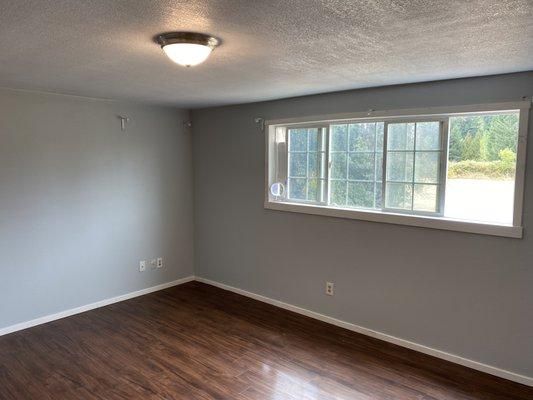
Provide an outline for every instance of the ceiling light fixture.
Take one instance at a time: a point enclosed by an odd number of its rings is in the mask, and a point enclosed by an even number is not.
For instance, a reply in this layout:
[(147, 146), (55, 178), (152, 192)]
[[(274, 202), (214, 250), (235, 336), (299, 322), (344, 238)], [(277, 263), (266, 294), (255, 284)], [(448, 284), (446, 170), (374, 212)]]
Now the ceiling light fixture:
[(188, 67), (197, 65), (205, 61), (209, 56), (213, 49), (220, 45), (220, 40), (214, 37), (202, 33), (186, 32), (172, 32), (159, 35), (156, 37), (156, 41), (171, 60), (180, 65)]

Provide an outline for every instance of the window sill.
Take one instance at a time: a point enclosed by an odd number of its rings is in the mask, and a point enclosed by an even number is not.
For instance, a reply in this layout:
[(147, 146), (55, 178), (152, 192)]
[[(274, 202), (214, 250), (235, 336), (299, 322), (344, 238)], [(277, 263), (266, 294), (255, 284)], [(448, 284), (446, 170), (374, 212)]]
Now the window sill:
[(366, 210), (340, 209), (321, 206), (296, 203), (265, 201), (265, 207), (266, 209), (326, 216), (359, 220), (429, 228), (471, 233), (514, 238), (522, 238), (523, 232), (523, 228), (518, 226), (497, 225), (442, 218), (414, 215), (407, 215), (387, 212)]

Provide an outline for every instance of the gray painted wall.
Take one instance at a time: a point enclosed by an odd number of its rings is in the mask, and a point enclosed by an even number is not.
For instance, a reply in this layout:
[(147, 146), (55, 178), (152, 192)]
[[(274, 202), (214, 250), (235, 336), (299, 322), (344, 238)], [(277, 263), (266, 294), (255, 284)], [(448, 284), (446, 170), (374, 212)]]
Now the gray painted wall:
[[(190, 133), (184, 132), (182, 121), (189, 116), (185, 111), (64, 96), (5, 90), (0, 91), (0, 328), (31, 319), (166, 282), (193, 274), (193, 212), (191, 142)], [(165, 265), (161, 270), (138, 272), (139, 260), (163, 256)], [(121, 131), (117, 114), (123, 114), (132, 118), (125, 134)]]
[[(515, 101), (533, 94), (533, 72), (516, 74), (362, 90), (260, 103), (199, 110), (193, 112), (193, 153), (195, 178), (195, 267), (197, 275), (286, 302), (405, 339), (528, 376), (533, 376), (533, 238), (528, 231), (533, 225), (533, 147), (530, 142), (524, 216), (525, 236), (522, 240), (275, 211), (263, 209), (264, 181), (264, 138), (252, 120), (258, 116), (269, 119), (354, 111)], [(335, 282), (335, 297), (324, 296), (325, 280)]]

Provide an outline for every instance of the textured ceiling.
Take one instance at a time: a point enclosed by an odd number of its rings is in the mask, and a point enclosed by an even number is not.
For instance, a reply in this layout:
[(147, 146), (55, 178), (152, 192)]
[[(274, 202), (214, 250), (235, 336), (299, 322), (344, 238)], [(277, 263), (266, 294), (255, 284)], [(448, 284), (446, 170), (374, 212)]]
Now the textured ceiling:
[[(355, 88), (499, 73), (533, 70), (533, 0), (209, 0), (172, 1), (166, 0), (0, 0), (0, 87), (7, 87), (193, 107), (245, 102)], [(212, 33), (224, 41), (204, 65), (188, 69), (172, 64), (152, 40), (155, 34), (173, 30), (187, 30)]]

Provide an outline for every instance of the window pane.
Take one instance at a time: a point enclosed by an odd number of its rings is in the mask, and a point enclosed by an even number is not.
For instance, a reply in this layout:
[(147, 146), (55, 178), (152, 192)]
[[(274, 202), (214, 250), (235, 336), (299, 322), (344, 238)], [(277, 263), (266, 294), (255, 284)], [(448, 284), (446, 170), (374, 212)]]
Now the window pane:
[(375, 185), (375, 207), (378, 208), (382, 208), (382, 183), (380, 182), (376, 182)]
[(375, 168), (374, 153), (350, 153), (349, 156), (349, 171), (348, 178), (352, 180), (374, 180), (374, 170)]
[(406, 182), (411, 182), (413, 178), (413, 159), (414, 161), (413, 153), (409, 152), (388, 152), (387, 159), (387, 181)]
[(446, 202), (444, 216), (473, 221), (506, 224), (512, 224), (513, 220), (516, 161), (519, 121), (519, 112), (511, 113), (466, 115), (450, 118), (448, 177), (446, 189)]
[[(515, 182), (520, 111), (491, 111), (467, 114), (438, 114), (421, 117), (400, 116), (396, 119), (386, 118), (378, 123), (374, 117), (341, 123), (332, 121), (320, 125), (315, 123), (269, 127), (269, 167), (268, 171), (269, 189), (273, 183), (286, 185), (286, 190), (269, 193), (269, 199), (319, 202), (323, 205), (342, 208), (377, 208), (397, 212), (434, 214), (434, 216), (513, 226)], [(383, 146), (386, 142), (388, 147), (385, 154)]]
[(289, 134), (290, 142), (288, 175), (289, 179), (289, 189), (288, 198), (296, 200), (323, 201), (324, 190), (325, 186), (323, 181), (326, 169), (325, 160), (325, 153), (317, 151), (319, 147), (325, 146), (325, 129), (319, 128), (300, 128), (298, 129), (290, 129)]
[(289, 183), (289, 198), (294, 199), (301, 200), (305, 200), (306, 198), (306, 179), (296, 178), (290, 178)]
[(290, 139), (289, 147), (290, 151), (307, 151), (307, 129), (289, 129), (289, 141)]
[(376, 153), (375, 165), (376, 175), (376, 181), (382, 181), (383, 169), (383, 153)]
[(330, 181), (330, 203), (334, 205), (344, 206), (346, 203), (346, 181)]
[(440, 152), (417, 152), (415, 156), (416, 157), (415, 166), (415, 182), (422, 183), (439, 183), (439, 175), (438, 177), (439, 170)]
[(412, 204), (412, 184), (387, 183), (386, 188), (386, 207), (389, 208), (402, 209), (411, 210)]
[(309, 179), (307, 183), (308, 187), (307, 200), (314, 201), (318, 201), (319, 199), (319, 188), (320, 188), (318, 179)]
[(440, 122), (423, 122), (417, 123), (416, 130), (416, 150), (440, 150)]
[(414, 150), (415, 123), (393, 123), (388, 125), (387, 146), (388, 150)]
[(376, 125), (376, 151), (382, 151), (383, 149), (384, 129), (384, 123), (382, 122), (377, 122)]
[(331, 156), (331, 179), (347, 179), (347, 157), (346, 153), (332, 153)]
[(348, 206), (370, 208), (374, 206), (374, 182), (348, 182), (348, 199), (347, 204)]
[(375, 139), (376, 123), (358, 123), (356, 124), (350, 124), (348, 129), (349, 131), (349, 151), (374, 151), (375, 145)]
[(312, 178), (316, 178), (319, 177), (320, 169), (319, 161), (319, 157), (318, 153), (309, 153), (308, 158), (308, 177)]
[(346, 151), (347, 149), (348, 134), (347, 125), (343, 124), (344, 125), (331, 125), (331, 144), (330, 142), (331, 151)]
[[(393, 123), (388, 125), (387, 145), (391, 145), (392, 149), (388, 148), (387, 154), (386, 177), (386, 208), (390, 208), (408, 210), (438, 212), (438, 190), (434, 186), (421, 184), (428, 183), (439, 183), (439, 171), (442, 154), (440, 147), (441, 122), (419, 122)], [(414, 185), (415, 181), (418, 185), (416, 191)], [(419, 149), (431, 149), (423, 151)], [(416, 150), (415, 145), (416, 138)]]
[(382, 180), (382, 163), (384, 122), (362, 122), (349, 124), (338, 124), (330, 126), (331, 137), (330, 148), (330, 177), (332, 181), (330, 185), (330, 203), (334, 205), (364, 208), (374, 208), (378, 199), (377, 205), (381, 208), (381, 193), (376, 193), (376, 189), (381, 191), (382, 182), (376, 183), (376, 179)]
[(290, 163), (289, 176), (294, 177), (306, 177), (307, 173), (307, 153), (291, 153), (289, 157), (290, 157)]
[(437, 205), (437, 197), (438, 185), (428, 185), (414, 184), (414, 191), (413, 210), (419, 211), (436, 212), (438, 208)]
[(318, 150), (319, 140), (319, 129), (317, 128), (310, 128), (312, 129), (308, 129), (308, 150), (311, 151), (316, 151)]

